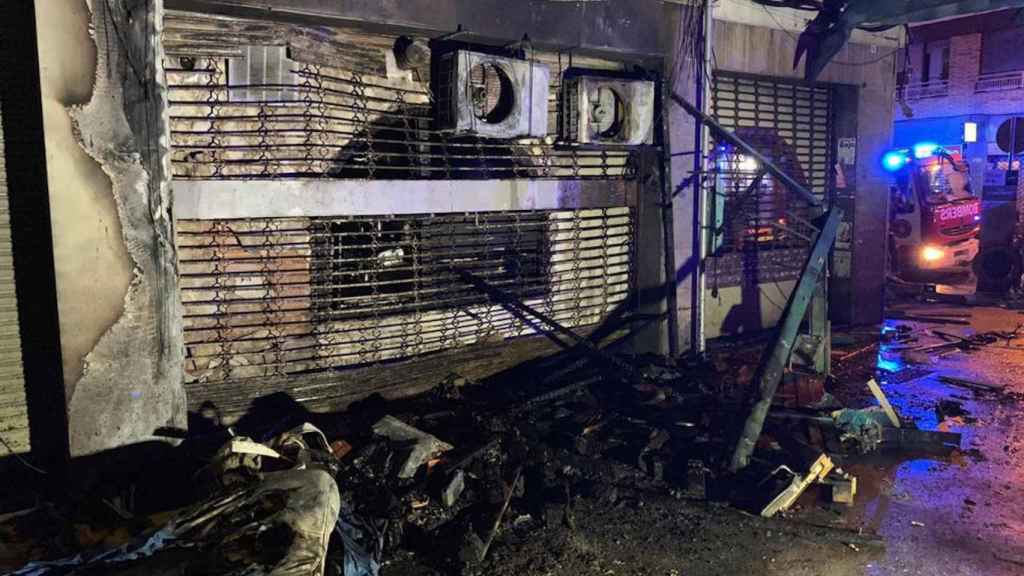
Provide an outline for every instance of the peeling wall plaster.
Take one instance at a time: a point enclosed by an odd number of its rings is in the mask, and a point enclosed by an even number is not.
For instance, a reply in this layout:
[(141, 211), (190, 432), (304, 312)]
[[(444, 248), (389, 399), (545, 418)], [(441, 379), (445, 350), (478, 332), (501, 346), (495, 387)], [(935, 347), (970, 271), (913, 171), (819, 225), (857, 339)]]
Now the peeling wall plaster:
[[(129, 19), (126, 2), (93, 2), (91, 7), (55, 0), (38, 0), (37, 17), (47, 151), (62, 345), (67, 392), (71, 456), (88, 454), (152, 438), (158, 427), (185, 427), (180, 311), (175, 281), (164, 158), (159, 150), (166, 149), (165, 122), (156, 122), (166, 103), (155, 65), (162, 55), (158, 34), (162, 1), (141, 1)], [(84, 94), (89, 102), (79, 104)]]
[(86, 355), (121, 314), (131, 277), (131, 265), (123, 239), (110, 179), (78, 143), (68, 108), (88, 102), (93, 90), (97, 53), (96, 47), (89, 35), (89, 10), (85, 4), (58, 0), (38, 0), (37, 21), (46, 23), (38, 27), (41, 91), (43, 108), (55, 260), (58, 283), (58, 306), (62, 337), (63, 368), (68, 398), (73, 396), (75, 385), (82, 375)]

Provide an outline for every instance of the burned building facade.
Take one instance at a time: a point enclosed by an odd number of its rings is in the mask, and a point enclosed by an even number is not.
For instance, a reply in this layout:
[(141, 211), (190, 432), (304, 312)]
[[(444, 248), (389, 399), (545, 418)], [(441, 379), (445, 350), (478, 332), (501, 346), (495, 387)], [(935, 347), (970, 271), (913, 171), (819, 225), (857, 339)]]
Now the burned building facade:
[[(189, 412), (205, 412), (228, 424), (268, 396), (284, 396), (315, 410), (337, 409), (368, 395), (403, 396), (428, 389), (453, 371), (477, 379), (559, 350), (540, 330), (458, 276), (468, 270), (567, 328), (638, 353), (676, 354), (703, 350), (706, 340), (770, 328), (782, 314), (765, 303), (786, 301), (815, 234), (810, 218), (773, 178), (760, 177), (733, 151), (710, 154), (717, 142), (669, 98), (674, 93), (725, 119), (825, 200), (841, 179), (852, 215), (873, 189), (873, 129), (864, 123), (868, 68), (827, 70), (827, 84), (801, 84), (777, 63), (751, 70), (734, 45), (745, 32), (776, 38), (785, 31), (737, 18), (727, 6), (709, 10), (673, 2), (532, 3), (510, 16), (495, 2), (430, 2), (345, 9), (315, 2), (141, 1), (64, 6), (43, 0), (11, 22), (31, 23), (38, 55), (44, 171), (52, 259), (50, 289), (29, 290), (55, 310), (37, 365), (62, 366), (37, 386), (52, 390), (38, 404), (42, 413), (67, 406), (51, 425), (75, 457), (181, 434)], [(847, 279), (869, 270), (867, 244), (834, 266)], [(859, 290), (850, 283), (834, 290), (843, 306), (871, 308), (875, 300), (851, 304)], [(846, 223), (847, 247), (857, 225)]]
[[(207, 408), (228, 422), (246, 412), (255, 398), (282, 393), (314, 409), (337, 408), (369, 394), (404, 395), (425, 389), (453, 370), (479, 378), (556, 349), (528, 322), (514, 316), (454, 275), (455, 268), (469, 270), (569, 327), (615, 339), (634, 325), (637, 309), (655, 317), (629, 342), (639, 350), (670, 351), (667, 307), (664, 200), (668, 184), (663, 98), (665, 62), (663, 13), (680, 11), (657, 2), (598, 10), (558, 6), (559, 16), (580, 20), (587, 37), (541, 26), (543, 16), (532, 11), (506, 26), (464, 3), (412, 7), (395, 14), (378, 8), (359, 15), (321, 12), (315, 19), (305, 7), (268, 11), (217, 4), (102, 3), (66, 11), (56, 3), (38, 2), (35, 11), (54, 247), (55, 291), (70, 455), (79, 456), (160, 437), (162, 431), (186, 428), (185, 412)], [(628, 31), (602, 32), (601, 23), (622, 18), (635, 23)], [(562, 83), (579, 86), (571, 99)]]

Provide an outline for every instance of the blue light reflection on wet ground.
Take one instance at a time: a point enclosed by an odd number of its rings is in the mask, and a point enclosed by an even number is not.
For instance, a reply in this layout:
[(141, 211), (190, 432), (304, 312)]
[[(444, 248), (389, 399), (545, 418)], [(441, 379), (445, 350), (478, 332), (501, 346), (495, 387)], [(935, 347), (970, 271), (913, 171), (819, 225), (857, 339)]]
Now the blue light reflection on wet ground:
[(901, 344), (887, 343), (884, 339), (889, 335), (895, 335), (899, 333), (897, 326), (902, 325), (898, 322), (893, 320), (886, 320), (881, 330), (883, 340), (877, 357), (876, 368), (886, 373), (896, 373), (908, 368), (908, 364), (903, 360), (898, 350), (893, 350), (894, 346), (901, 346)]
[[(890, 402), (904, 419), (925, 430), (941, 430), (962, 433), (961, 450), (946, 457), (899, 454), (854, 466), (863, 489), (857, 502), (859, 525), (878, 532), (886, 541), (886, 558), (865, 566), (864, 573), (873, 576), (947, 574), (998, 576), (1020, 576), (1024, 569), (998, 558), (1024, 559), (1024, 518), (1019, 461), (1010, 452), (1021, 443), (1020, 405), (1008, 399), (983, 395), (942, 382), (939, 377), (945, 375), (1017, 388), (1024, 380), (1024, 354), (990, 345), (972, 352), (954, 351), (943, 354), (909, 349), (943, 343), (930, 326), (898, 320), (886, 322), (885, 331), (897, 333), (896, 324), (913, 325), (915, 340), (883, 343), (875, 360), (876, 377)], [(993, 329), (1010, 330), (1022, 319), (1000, 310), (980, 311), (988, 316), (979, 323), (977, 310), (972, 310), (972, 326), (938, 326), (939, 331), (964, 336)], [(969, 417), (940, 419), (935, 408), (943, 400), (961, 403)]]
[(930, 459), (919, 459), (912, 460), (901, 465), (897, 472), (897, 478), (904, 477), (923, 476), (928, 474), (934, 470), (937, 465), (935, 461)]
[[(917, 341), (904, 343), (894, 342), (881, 344), (875, 366), (879, 376), (879, 381), (890, 402), (903, 419), (912, 420), (921, 429), (934, 430), (939, 426), (940, 422), (935, 410), (936, 403), (958, 391), (936, 379), (941, 370), (938, 362), (929, 362), (923, 365), (918, 365), (907, 362), (903, 354), (907, 348), (921, 344)], [(897, 326), (906, 322), (887, 320), (881, 332), (895, 334), (899, 332)], [(930, 360), (926, 353), (920, 351), (916, 354), (923, 359)]]
[(898, 372), (906, 366), (898, 357), (886, 357), (884, 354), (880, 353), (877, 358), (876, 368), (885, 372), (892, 373)]

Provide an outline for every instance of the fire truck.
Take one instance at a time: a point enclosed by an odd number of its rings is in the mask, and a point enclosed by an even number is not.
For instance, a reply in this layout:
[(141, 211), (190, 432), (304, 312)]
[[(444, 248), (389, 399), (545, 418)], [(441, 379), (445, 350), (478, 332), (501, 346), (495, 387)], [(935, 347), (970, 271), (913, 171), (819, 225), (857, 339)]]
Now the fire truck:
[(889, 247), (890, 253), (890, 271), (900, 279), (919, 282), (942, 282), (955, 275), (969, 274), (980, 246), (981, 201), (972, 191), (968, 164), (961, 159), (959, 151), (923, 142), (911, 148), (892, 150), (883, 157), (883, 167), (894, 175), (894, 183), (891, 187)]

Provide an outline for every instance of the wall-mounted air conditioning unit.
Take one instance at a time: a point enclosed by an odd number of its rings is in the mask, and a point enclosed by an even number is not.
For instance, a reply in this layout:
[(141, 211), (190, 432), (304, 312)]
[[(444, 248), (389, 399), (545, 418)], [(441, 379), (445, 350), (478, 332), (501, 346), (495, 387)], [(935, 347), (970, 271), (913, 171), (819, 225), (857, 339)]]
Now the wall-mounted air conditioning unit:
[(227, 58), (227, 79), (229, 100), (235, 102), (283, 102), (299, 100), (300, 96), (295, 88), (299, 83), (298, 76), (293, 72), (300, 66), (289, 58), (287, 46), (274, 45), (248, 45), (242, 47), (241, 55)]
[(583, 74), (567, 77), (563, 80), (562, 93), (563, 103), (562, 136), (565, 141), (576, 143), (633, 145), (652, 144), (654, 137), (654, 118), (655, 86), (654, 81), (618, 79)]
[(495, 138), (543, 137), (547, 134), (550, 70), (545, 64), (461, 50), (443, 55), (439, 64), (437, 120), (441, 129), (466, 134)]

